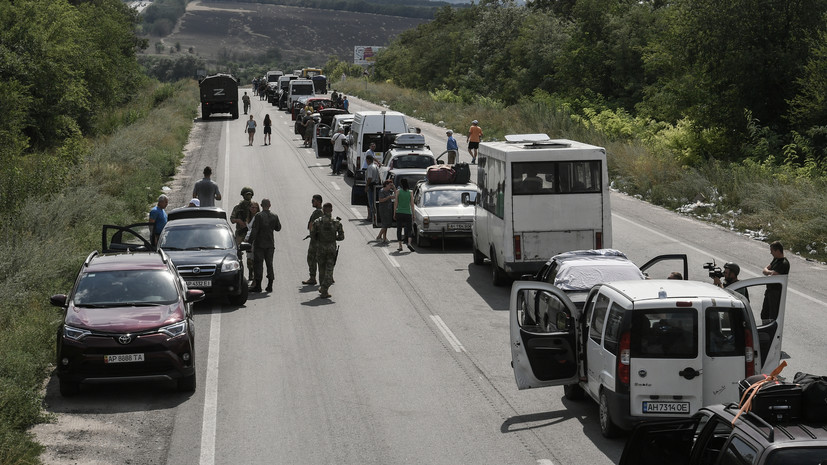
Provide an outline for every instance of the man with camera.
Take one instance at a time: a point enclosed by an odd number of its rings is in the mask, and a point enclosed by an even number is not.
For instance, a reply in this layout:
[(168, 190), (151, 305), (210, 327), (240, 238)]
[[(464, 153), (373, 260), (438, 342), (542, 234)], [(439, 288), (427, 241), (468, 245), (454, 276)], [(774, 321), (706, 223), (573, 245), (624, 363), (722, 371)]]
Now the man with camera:
[[(739, 265), (733, 262), (726, 262), (722, 269), (714, 266), (714, 262), (710, 267), (704, 266), (710, 270), (709, 275), (713, 280), (713, 284), (719, 287), (725, 288), (737, 282), (740, 271)], [(747, 288), (744, 288), (737, 291), (749, 299)], [(721, 282), (721, 278), (723, 278), (723, 283)]]

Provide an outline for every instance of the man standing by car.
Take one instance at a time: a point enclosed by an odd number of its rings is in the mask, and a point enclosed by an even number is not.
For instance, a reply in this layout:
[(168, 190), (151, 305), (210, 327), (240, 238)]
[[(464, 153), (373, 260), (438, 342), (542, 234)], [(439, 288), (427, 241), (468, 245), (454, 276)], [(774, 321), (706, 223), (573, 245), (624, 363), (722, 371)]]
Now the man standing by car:
[(214, 207), (216, 200), (221, 200), (221, 194), (217, 183), (211, 180), (212, 171), (210, 166), (204, 168), (203, 173), (204, 177), (195, 184), (193, 191), (193, 197), (198, 198), (201, 207)]
[(157, 245), (160, 234), (167, 222), (167, 214), (164, 210), (168, 204), (168, 197), (162, 193), (158, 199), (157, 205), (149, 213), (149, 222), (152, 226), (151, 244), (154, 246)]
[[(318, 243), (311, 233), (309, 235), (310, 241), (307, 254), (307, 261), (309, 268), (309, 279), (301, 282), (305, 285), (313, 285), (317, 284), (316, 278), (317, 258)], [(316, 193), (312, 198), (312, 206), (315, 208), (310, 217), (307, 228), (309, 232), (312, 230), (312, 226), (315, 220), (323, 216), (322, 207), (322, 196)], [(321, 269), (320, 271), (320, 278), (321, 276)]]
[(336, 175), (340, 174), (341, 166), (345, 156), (345, 145), (346, 137), (344, 134), (344, 128), (339, 127), (331, 139), (334, 153), (332, 164), (332, 174)]
[(271, 203), (269, 199), (265, 198), (261, 202), (262, 211), (257, 214), (254, 219), (250, 240), (253, 245), (254, 255), (255, 280), (254, 286), (249, 292), (262, 292), (261, 283), (263, 279), (263, 264), (266, 263), (267, 271), (268, 284), (266, 288), (266, 292), (272, 292), (272, 286), (274, 278), (273, 260), (274, 250), (274, 232), (281, 231), (281, 224), (278, 216), (270, 211)]
[(371, 143), (371, 149), (366, 154), (366, 161), (367, 165), (365, 169), (365, 188), (368, 199), (368, 221), (373, 221), (373, 216), (375, 197), (375, 187), (379, 181), (379, 171), (377, 166), (374, 162), (374, 157), (372, 153), (375, 144)]
[[(775, 241), (770, 244), (770, 251), (773, 259), (769, 265), (763, 269), (762, 273), (767, 276), (780, 275), (785, 275), (789, 274), (790, 266), (789, 261), (785, 258), (782, 242)], [(771, 284), (767, 286), (762, 307), (761, 316), (762, 320), (776, 320), (780, 306), (782, 287), (780, 284)]]
[(333, 272), (337, 255), (337, 249), (336, 242), (344, 240), (344, 232), (339, 218), (332, 218), (332, 204), (328, 202), (323, 205), (323, 216), (314, 221), (311, 228), (311, 237), (317, 241), (318, 245), (318, 260), (320, 283), (320, 297), (326, 299), (331, 297), (328, 291), (332, 281)]
[[(235, 234), (236, 244), (239, 245), (244, 239), (248, 230), (248, 225), (251, 201), (254, 194), (253, 190), (249, 187), (245, 187), (240, 191), (243, 198), (233, 209), (231, 213), (230, 222), (235, 224)], [(242, 251), (239, 251), (239, 258), (241, 258)]]

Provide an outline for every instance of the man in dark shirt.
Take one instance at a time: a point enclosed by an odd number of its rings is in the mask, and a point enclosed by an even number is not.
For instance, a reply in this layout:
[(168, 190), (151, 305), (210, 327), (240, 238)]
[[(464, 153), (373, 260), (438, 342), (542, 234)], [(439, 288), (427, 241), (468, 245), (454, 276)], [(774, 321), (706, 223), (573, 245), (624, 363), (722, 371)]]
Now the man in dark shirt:
[(254, 286), (249, 292), (262, 292), (261, 285), (263, 277), (263, 263), (266, 263), (268, 283), (266, 290), (268, 292), (272, 292), (272, 286), (274, 278), (273, 260), (274, 250), (274, 231), (281, 231), (281, 224), (278, 216), (270, 211), (271, 203), (269, 199), (265, 198), (261, 202), (262, 211), (255, 216), (249, 241), (253, 244), (255, 276)]
[[(763, 269), (763, 274), (767, 276), (778, 275), (785, 275), (789, 274), (790, 266), (789, 262), (784, 256), (783, 246), (778, 240), (770, 244), (770, 251), (773, 259), (769, 265)], [(767, 288), (764, 298), (761, 314), (762, 320), (773, 320), (777, 319), (780, 304), (782, 287), (780, 284), (770, 284)]]

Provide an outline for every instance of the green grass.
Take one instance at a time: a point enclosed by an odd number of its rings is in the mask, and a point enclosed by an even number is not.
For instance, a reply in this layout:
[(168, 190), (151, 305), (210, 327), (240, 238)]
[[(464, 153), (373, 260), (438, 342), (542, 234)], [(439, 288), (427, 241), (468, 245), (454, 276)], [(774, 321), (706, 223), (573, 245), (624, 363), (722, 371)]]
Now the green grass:
[[(3, 213), (15, 220), (2, 222), (0, 233), (4, 247), (0, 249), (0, 263), (4, 264), (0, 276), (0, 343), (0, 464), (37, 464), (41, 448), (26, 430), (37, 423), (50, 420), (42, 409), (44, 378), (52, 371), (55, 332), (62, 315), (60, 309), (49, 304), (49, 295), (69, 291), (84, 258), (93, 250), (100, 249), (101, 224), (122, 224), (142, 221), (183, 157), (182, 151), (197, 111), (198, 87), (194, 81), (183, 81), (175, 84), (148, 84), (130, 105), (116, 110), (98, 122), (102, 136), (95, 140), (79, 140), (53, 154), (36, 154), (20, 161), (18, 165), (4, 168), (22, 173), (20, 185), (28, 195), (19, 197), (19, 209), (6, 208)], [(27, 176), (34, 168), (42, 171)]]
[[(506, 107), (488, 98), (468, 105), (449, 91), (424, 92), (400, 88), (389, 83), (365, 83), (365, 79), (350, 79), (345, 82), (337, 81), (336, 88), (340, 91), (402, 112), (430, 123), (443, 122), (445, 127), (464, 133), (472, 119), (479, 119), (484, 130), (485, 140), (502, 139), (505, 134), (526, 133), (545, 133), (554, 138), (567, 138), (605, 147), (608, 155), (610, 175), (613, 187), (652, 203), (688, 214), (768, 241), (780, 240), (787, 250), (811, 260), (827, 262), (827, 177), (799, 167), (749, 161), (729, 163), (691, 158), (686, 147), (701, 143), (714, 144), (719, 135), (713, 132), (693, 131), (690, 124), (684, 121), (674, 125), (638, 119), (622, 112), (585, 109), (576, 111), (546, 95), (537, 95), (516, 105)], [(686, 206), (696, 202), (711, 205), (688, 210)]]

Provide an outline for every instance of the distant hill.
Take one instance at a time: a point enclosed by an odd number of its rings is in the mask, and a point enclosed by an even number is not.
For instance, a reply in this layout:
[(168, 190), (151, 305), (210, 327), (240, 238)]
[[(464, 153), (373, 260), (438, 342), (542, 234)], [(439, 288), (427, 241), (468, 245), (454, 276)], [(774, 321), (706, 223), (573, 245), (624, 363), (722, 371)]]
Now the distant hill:
[(381, 46), (389, 44), (394, 37), (403, 31), (413, 28), (428, 20), (420, 18), (410, 18), (344, 11), (339, 11), (257, 3), (217, 2), (192, 2), (187, 5), (187, 10), (171, 34), (162, 39), (164, 44), (168, 46), (179, 44), (182, 51), (193, 49), (194, 53), (208, 60), (214, 60), (220, 56), (227, 57), (260, 54), (275, 49), (284, 61), (299, 61), (303, 63), (322, 65), (331, 55), (347, 61), (352, 59), (354, 46), (361, 45)]

